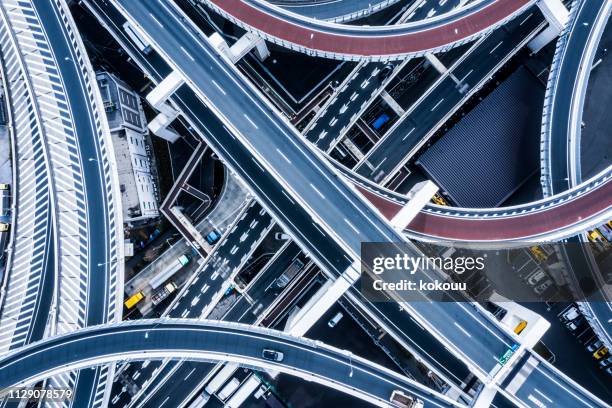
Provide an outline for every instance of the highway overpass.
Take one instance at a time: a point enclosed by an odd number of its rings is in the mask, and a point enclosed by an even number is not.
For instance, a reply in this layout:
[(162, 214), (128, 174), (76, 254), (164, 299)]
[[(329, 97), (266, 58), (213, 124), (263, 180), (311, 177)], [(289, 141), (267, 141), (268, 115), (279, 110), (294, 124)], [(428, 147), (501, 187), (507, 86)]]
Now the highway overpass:
[[(612, 194), (612, 166), (611, 166), (571, 189), (540, 200), (510, 207), (488, 208), (461, 208), (427, 204), (404, 231), (408, 237), (421, 240), (449, 240), (461, 242), (479, 242), (540, 240), (551, 241), (569, 237), (610, 219), (612, 212), (607, 198)], [(338, 170), (355, 184), (357, 189), (389, 220), (407, 203), (407, 198), (403, 195), (379, 186), (368, 180), (337, 164)]]
[[(32, 106), (30, 119), (40, 134), (47, 153), (39, 158), (46, 160), (49, 171), (49, 191), (52, 247), (45, 252), (56, 275), (42, 288), (41, 301), (54, 296), (54, 302), (38, 306), (31, 311), (32, 319), (40, 319), (40, 325), (48, 324), (49, 333), (63, 333), (89, 325), (117, 321), (120, 317), (122, 296), (116, 294), (123, 280), (122, 244), (123, 232), (116, 168), (103, 106), (95, 82), (95, 78), (67, 6), (63, 0), (43, 1), (9, 1), (2, 2), (2, 19), (7, 28), (9, 42), (6, 46), (12, 46), (21, 77), (16, 93), (27, 95)], [(61, 380), (77, 386), (76, 404), (102, 405), (108, 371), (104, 370), (71, 375)], [(10, 314), (3, 314), (2, 318), (10, 318)]]
[(13, 32), (5, 16), (4, 8), (0, 6), (0, 48), (3, 57), (2, 78), (7, 103), (8, 124), (13, 152), (14, 166), (13, 171), (14, 183), (11, 187), (14, 203), (11, 227), (12, 245), (9, 249), (0, 298), (0, 352), (4, 353), (43, 337), (46, 323), (37, 310), (50, 310), (55, 267), (52, 214), (53, 208), (50, 191), (50, 171), (47, 147), (37, 120), (32, 120), (30, 115), (36, 111), (36, 98), (22, 85), (29, 80), (22, 64), (20, 51), (16, 43)]
[[(285, 120), (274, 109), (233, 66), (229, 65), (214, 52), (208, 42), (171, 3), (164, 1), (156, 3), (119, 2), (115, 2), (132, 23), (140, 27), (167, 63), (184, 74), (190, 89), (223, 120), (208, 137), (207, 142), (245, 181), (267, 209), (314, 259), (333, 276), (340, 276), (359, 256), (361, 242), (398, 242), (405, 239), (382, 218), (376, 209), (365, 203), (358, 193), (340, 179), (324, 158), (302, 139), (294, 128)], [(502, 355), (515, 341), (485, 312), (477, 306), (463, 303), (466, 299), (462, 298), (456, 303), (437, 303), (419, 302), (406, 306), (406, 310), (468, 364), (484, 380), (497, 363), (482, 355), (482, 349), (488, 349), (492, 355)], [(212, 128), (214, 121), (209, 114), (202, 112), (192, 119), (206, 123), (205, 129)], [(193, 95), (183, 106), (187, 115), (196, 108), (197, 102)], [(448, 322), (455, 322), (465, 328), (467, 332), (481, 334), (468, 337)], [(261, 194), (261, 188), (272, 189), (271, 193)], [(184, 90), (179, 89), (175, 96), (183, 95)], [(165, 29), (157, 29), (163, 20)], [(269, 185), (267, 179), (272, 174), (272, 180)], [(257, 183), (251, 178), (257, 174)], [(365, 307), (376, 308), (373, 303)], [(422, 275), (427, 280), (434, 277)]]
[[(228, 322), (160, 319), (156, 320), (142, 320), (87, 328), (41, 341), (4, 355), (0, 359), (0, 389), (20, 384), (31, 384), (50, 376), (73, 370), (122, 360), (175, 359), (212, 362), (229, 361), (265, 370), (276, 370), (328, 386), (379, 406), (389, 406), (388, 400), (394, 390), (401, 390), (422, 400), (427, 407), (460, 407), (464, 406), (410, 379), (344, 350), (340, 350), (317, 341), (294, 337), (274, 330)], [(284, 353), (284, 358), (279, 362), (262, 359), (262, 349), (271, 349)]]
[(476, 1), (448, 13), (425, 20), (391, 26), (365, 26), (345, 25), (316, 20), (293, 13), (261, 0), (202, 0), (216, 12), (246, 30), (253, 31), (266, 40), (297, 51), (328, 58), (354, 60), (358, 59), (381, 60), (399, 59), (408, 56), (416, 56), (431, 52), (445, 51), (455, 46), (463, 44), (496, 28), (534, 4), (534, 0), (486, 0)]
[[(162, 56), (153, 55), (144, 57), (145, 71), (152, 80), (159, 81), (175, 70), (182, 72), (187, 84), (176, 91), (171, 98), (193, 127), (206, 137), (207, 142), (261, 200), (262, 204), (324, 268), (337, 276), (354, 260), (345, 256), (354, 256), (360, 241), (377, 241), (382, 231), (389, 231), (386, 222), (377, 217), (363, 219), (365, 215), (352, 207), (364, 205), (357, 194), (335, 177), (334, 173), (316, 152), (309, 151), (312, 147), (305, 145), (288, 122), (278, 118), (278, 114), (233, 67), (211, 49), (206, 38), (170, 3), (162, 0), (155, 3), (137, 3), (126, 1), (114, 2), (133, 25), (139, 28)], [(438, 303), (416, 302), (404, 307), (410, 314), (485, 381), (497, 381), (488, 374), (494, 371), (503, 374), (493, 356), (500, 356), (515, 342), (514, 338), (498, 326), (491, 317), (476, 305), (461, 302), (451, 303)], [(122, 18), (109, 8), (98, 7), (104, 2), (88, 2), (96, 14), (101, 17), (112, 32), (121, 32)], [(316, 212), (317, 217), (313, 219), (313, 209), (318, 210), (322, 204), (339, 207)], [(340, 214), (326, 223), (319, 224), (320, 217), (327, 217), (331, 214)], [(344, 244), (338, 247), (338, 229), (342, 230)], [(343, 220), (355, 226), (359, 233), (343, 224)], [(347, 203), (346, 191), (354, 200)], [(401, 235), (393, 233), (394, 239), (401, 240)], [(365, 308), (375, 309), (377, 305), (369, 304)], [(214, 111), (202, 108), (202, 102)], [(397, 327), (402, 327), (402, 322), (394, 322)], [(457, 330), (456, 325), (463, 327), (465, 331)], [(319, 172), (332, 175), (322, 177)], [(257, 183), (251, 178), (257, 175)]]
[[(595, 55), (612, 10), (612, 2), (605, 0), (577, 1), (572, 9), (571, 22), (558, 41), (547, 88), (542, 127), (541, 152), (541, 180), (544, 193), (549, 196), (571, 189), (583, 182), (581, 167), (582, 156), (580, 146), (581, 142), (584, 104)], [(589, 228), (583, 228), (581, 234), (568, 240), (571, 246), (568, 251), (562, 250), (562, 254), (566, 259), (568, 267), (573, 274), (575, 291), (581, 292), (580, 280), (594, 280), (600, 289), (598, 301), (590, 302), (581, 302), (580, 306), (595, 331), (608, 346), (612, 348), (612, 335), (609, 323), (612, 319), (612, 301), (609, 287), (594, 258), (585, 231)], [(577, 293), (577, 298), (588, 300), (582, 293)], [(602, 199), (609, 204), (609, 194), (607, 199)], [(598, 226), (594, 223), (590, 228)]]

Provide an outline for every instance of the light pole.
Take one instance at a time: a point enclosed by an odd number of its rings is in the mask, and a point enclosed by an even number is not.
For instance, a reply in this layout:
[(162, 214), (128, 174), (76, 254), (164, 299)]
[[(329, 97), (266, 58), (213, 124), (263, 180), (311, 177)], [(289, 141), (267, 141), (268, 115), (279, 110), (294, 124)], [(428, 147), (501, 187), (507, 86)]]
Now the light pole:
[(120, 258), (118, 259), (109, 261), (102, 263), (97, 263), (98, 268), (99, 267), (107, 265), (113, 263), (117, 263), (124, 260), (124, 258)]

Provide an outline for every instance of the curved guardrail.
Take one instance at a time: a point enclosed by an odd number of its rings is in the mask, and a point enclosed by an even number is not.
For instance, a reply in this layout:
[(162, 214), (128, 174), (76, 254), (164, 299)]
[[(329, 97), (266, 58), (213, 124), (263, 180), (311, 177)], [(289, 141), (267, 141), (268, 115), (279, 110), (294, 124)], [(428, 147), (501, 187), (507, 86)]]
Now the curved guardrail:
[(339, 0), (332, 1), (326, 0), (322, 1), (312, 0), (302, 1), (272, 0), (270, 3), (306, 17), (338, 23), (344, 23), (369, 16), (399, 2), (399, 0)]
[[(612, 166), (606, 169), (572, 189), (545, 199), (520, 205), (509, 207), (475, 209), (450, 207), (428, 204), (405, 230), (409, 237), (419, 239), (444, 239), (460, 241), (486, 242), (491, 241), (512, 241), (524, 239), (556, 240), (568, 237), (594, 226), (612, 216), (612, 208), (608, 208), (606, 195), (612, 190)], [(379, 186), (337, 164), (342, 174), (371, 202), (388, 218), (392, 218), (407, 201), (405, 196)], [(529, 225), (528, 233), (521, 235), (515, 232), (518, 225)], [(535, 217), (543, 220), (568, 221), (564, 224), (559, 222), (534, 224)], [(570, 207), (574, 209), (574, 213), (568, 211)], [(590, 204), (581, 207), (581, 203)]]
[(26, 85), (27, 81), (13, 34), (8, 24), (4, 8), (0, 6), (0, 48), (2, 56), (3, 76), (9, 103), (8, 109), (11, 120), (10, 130), (16, 154), (14, 158), (16, 165), (14, 169), (16, 184), (11, 187), (14, 201), (15, 221), (12, 226), (13, 244), (10, 260), (6, 267), (6, 274), (0, 311), (0, 353), (25, 345), (33, 336), (37, 309), (44, 300), (49, 307), (50, 299), (44, 299), (42, 295), (43, 289), (50, 290), (52, 284), (48, 285), (53, 273), (53, 263), (50, 263), (53, 255), (51, 211), (53, 211), (50, 196), (50, 174), (48, 154), (36, 113), (34, 101)]
[[(119, 193), (113, 153), (108, 151), (110, 135), (93, 73), (65, 3), (61, 0), (50, 3), (8, 0), (3, 3), (7, 26), (14, 34), (16, 53), (19, 57), (26, 85), (36, 111), (43, 142), (47, 148), (52, 201), (54, 208), (52, 219), (56, 222), (54, 230), (56, 257), (55, 303), (51, 311), (51, 332), (65, 333), (83, 327), (91, 321), (95, 308), (101, 309), (101, 320), (94, 318), (96, 323), (119, 320), (121, 311), (120, 304), (122, 296), (116, 292), (122, 279), (122, 265), (121, 258), (122, 226), (120, 204), (116, 205)], [(92, 190), (85, 187), (88, 179), (84, 166), (93, 159), (99, 170), (99, 180), (104, 191), (98, 201), (107, 205), (103, 211), (96, 211), (95, 217), (101, 217), (101, 227), (93, 229), (90, 211)], [(84, 156), (82, 146), (88, 136), (81, 134), (75, 121), (74, 104), (88, 105), (79, 110), (79, 119), (90, 124), (95, 147), (94, 158)], [(96, 404), (102, 406), (109, 372), (106, 368), (96, 375), (97, 386), (92, 392), (97, 397)], [(97, 245), (103, 253), (104, 261), (94, 265), (90, 256), (92, 245)], [(74, 373), (66, 377), (52, 380), (58, 384), (74, 386), (78, 375)], [(66, 75), (62, 71), (62, 65), (73, 65), (78, 75), (68, 74), (73, 83), (68, 85)], [(77, 101), (69, 95), (69, 86), (81, 87), (83, 97)], [(65, 49), (59, 51), (63, 57), (56, 56), (55, 48), (60, 41), (65, 41)], [(95, 276), (104, 276), (104, 285), (91, 286)], [(50, 39), (47, 32), (53, 22), (59, 27)], [(40, 17), (38, 9), (46, 6), (46, 20)], [(99, 290), (102, 296), (88, 295)]]
[(390, 26), (355, 26), (338, 24), (311, 19), (287, 11), (261, 0), (200, 0), (225, 18), (246, 30), (255, 32), (265, 40), (296, 51), (327, 58), (349, 60), (367, 59), (372, 60), (389, 60), (422, 55), (428, 52), (442, 52), (473, 40), (495, 29), (524, 11), (533, 4), (535, 0), (480, 0), (436, 17), (420, 21)]
[[(582, 180), (580, 160), (581, 124), (583, 109), (590, 75), (595, 54), (612, 10), (612, 3), (606, 0), (576, 0), (573, 4), (569, 24), (558, 40), (547, 88), (542, 126), (541, 153), (542, 185), (545, 196), (578, 185)], [(588, 240), (583, 233), (572, 240), (576, 245), (584, 245), (582, 252), (575, 252), (570, 256), (562, 248), (561, 255), (570, 269), (578, 270), (588, 268), (594, 279), (598, 281), (602, 295), (606, 296), (609, 290), (588, 245)], [(605, 322), (609, 322), (612, 311), (610, 304), (606, 302), (598, 302), (594, 304), (587, 302), (578, 302), (579, 307), (600, 339), (612, 348), (612, 339), (609, 327)], [(575, 291), (580, 291), (580, 286), (572, 272), (570, 277)]]
[[(94, 229), (89, 226), (91, 238), (85, 242), (90, 246), (94, 241), (99, 246), (104, 242), (103, 262), (98, 262), (91, 258), (86, 266), (87, 284), (85, 291), (87, 314), (85, 325), (117, 321), (121, 320), (123, 293), (122, 289), (123, 277), (123, 227), (118, 176), (109, 128), (94, 73), (78, 31), (65, 0), (54, 0), (49, 5), (52, 9), (56, 21), (62, 31), (61, 36), (56, 35), (55, 41), (63, 41), (76, 70), (83, 99), (67, 98), (72, 104), (81, 103), (89, 121), (90, 134), (81, 134), (80, 138), (91, 137), (95, 147), (95, 159), (92, 164), (96, 165), (98, 174), (94, 177), (99, 178), (102, 191), (94, 200), (104, 203), (103, 214), (99, 214), (104, 220), (102, 229)], [(93, 407), (107, 406), (111, 388), (107, 385), (113, 378), (114, 364), (98, 369), (93, 379), (77, 383), (78, 389), (85, 389), (86, 398)], [(51, 379), (57, 386), (75, 382), (78, 378), (75, 372), (60, 378)], [(71, 72), (62, 73), (63, 68), (56, 59), (56, 64), (60, 77), (73, 77)], [(91, 294), (99, 290), (104, 294), (99, 298)], [(81, 160), (85, 161), (84, 150), (80, 149)], [(91, 186), (84, 192), (89, 195), (93, 192)], [(97, 274), (103, 276), (102, 281), (96, 279)], [(98, 314), (95, 309), (102, 309)], [(87, 175), (83, 176), (87, 183)], [(87, 195), (83, 195), (84, 202)]]

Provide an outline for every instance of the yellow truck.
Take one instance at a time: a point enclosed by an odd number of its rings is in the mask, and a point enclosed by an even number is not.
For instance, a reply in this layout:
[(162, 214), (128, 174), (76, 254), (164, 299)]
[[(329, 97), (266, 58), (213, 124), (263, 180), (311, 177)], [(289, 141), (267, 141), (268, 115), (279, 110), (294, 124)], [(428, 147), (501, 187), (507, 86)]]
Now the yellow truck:
[(142, 291), (135, 294), (126, 300), (124, 304), (127, 309), (129, 310), (131, 309), (137, 304), (145, 297), (143, 292)]

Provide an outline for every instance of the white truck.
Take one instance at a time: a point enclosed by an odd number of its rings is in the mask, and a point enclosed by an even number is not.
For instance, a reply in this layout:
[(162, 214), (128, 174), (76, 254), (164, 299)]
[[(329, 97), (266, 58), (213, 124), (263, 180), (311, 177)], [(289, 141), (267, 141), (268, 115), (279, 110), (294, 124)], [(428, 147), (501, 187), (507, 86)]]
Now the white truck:
[(151, 300), (153, 304), (153, 305), (157, 305), (163, 301), (165, 299), (172, 293), (177, 289), (177, 285), (173, 282), (171, 281), (166, 284), (160, 289), (152, 295)]
[(422, 400), (415, 397), (409, 396), (405, 394), (399, 390), (394, 390), (391, 395), (390, 400), (393, 406), (400, 408), (424, 408), (424, 403)]
[(150, 287), (155, 290), (164, 283), (183, 267), (189, 263), (190, 259), (187, 255), (183, 254), (158, 274), (153, 277), (149, 282)]

